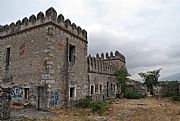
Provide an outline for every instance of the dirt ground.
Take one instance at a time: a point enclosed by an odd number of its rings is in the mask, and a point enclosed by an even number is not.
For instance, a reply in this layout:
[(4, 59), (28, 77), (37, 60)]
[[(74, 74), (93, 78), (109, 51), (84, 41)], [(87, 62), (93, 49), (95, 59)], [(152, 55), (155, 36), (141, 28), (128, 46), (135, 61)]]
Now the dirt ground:
[[(180, 102), (173, 102), (168, 99), (161, 99), (157, 100), (152, 98), (145, 98), (147, 99), (143, 99), (133, 100), (127, 99), (117, 100), (113, 101), (109, 108), (108, 112), (102, 115), (94, 114), (88, 109), (69, 108), (63, 109), (51, 109), (48, 111), (54, 114), (56, 114), (49, 117), (47, 115), (40, 119), (36, 119), (36, 121), (180, 121)], [(24, 121), (31, 121), (33, 120), (29, 118), (25, 118)]]

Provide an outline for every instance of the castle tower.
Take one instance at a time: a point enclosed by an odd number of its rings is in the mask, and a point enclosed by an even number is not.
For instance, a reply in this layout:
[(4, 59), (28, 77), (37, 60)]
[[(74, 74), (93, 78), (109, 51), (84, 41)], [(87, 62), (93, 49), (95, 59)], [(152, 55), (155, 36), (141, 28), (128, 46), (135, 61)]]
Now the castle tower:
[[(87, 96), (87, 59), (86, 61), (87, 54), (87, 34), (86, 30), (82, 29), (74, 23), (73, 23), (68, 19), (65, 20), (62, 14), (58, 15), (54, 8), (50, 7), (45, 13), (41, 12), (36, 15), (31, 15), (28, 19), (26, 16), (23, 20), (19, 20), (15, 23), (12, 23), (9, 25), (0, 26), (0, 75), (1, 79), (0, 80), (2, 85), (12, 87), (12, 98), (15, 100), (34, 100), (36, 106), (38, 101), (37, 99), (40, 98), (40, 102), (47, 102), (47, 106), (53, 106), (62, 105), (66, 103)], [(43, 89), (39, 86), (43, 86), (47, 84), (47, 94), (48, 95), (44, 96), (40, 94), (41, 91), (37, 92), (37, 91)]]

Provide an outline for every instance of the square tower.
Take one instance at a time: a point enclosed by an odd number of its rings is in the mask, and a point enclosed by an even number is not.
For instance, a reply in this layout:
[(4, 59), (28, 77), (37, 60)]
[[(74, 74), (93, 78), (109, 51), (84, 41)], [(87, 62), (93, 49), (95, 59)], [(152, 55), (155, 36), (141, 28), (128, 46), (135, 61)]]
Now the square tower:
[[(37, 16), (33, 15), (28, 18), (26, 16), (21, 22), (20, 20), (15, 23), (11, 23), (10, 25), (0, 26), (0, 81), (1, 85), (11, 87), (12, 89), (12, 97), (14, 101), (18, 100), (23, 101), (30, 101), (36, 105), (43, 107), (37, 103), (45, 101), (48, 106), (53, 106), (62, 105), (66, 102), (69, 102), (86, 96), (87, 88), (87, 42), (87, 34), (86, 30), (82, 30), (81, 27), (77, 26), (68, 19), (64, 20), (63, 14), (57, 16), (57, 12), (51, 6), (45, 13), (41, 12), (38, 13)], [(41, 90), (43, 86), (47, 88), (47, 94), (40, 94)]]

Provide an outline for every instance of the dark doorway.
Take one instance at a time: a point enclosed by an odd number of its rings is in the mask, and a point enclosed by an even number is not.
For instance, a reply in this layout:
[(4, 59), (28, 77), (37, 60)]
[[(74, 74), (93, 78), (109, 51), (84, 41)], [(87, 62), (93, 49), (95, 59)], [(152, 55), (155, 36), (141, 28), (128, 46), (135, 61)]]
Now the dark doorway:
[(70, 98), (74, 97), (74, 87), (70, 87)]
[(69, 59), (68, 57), (69, 62), (74, 63), (75, 63), (75, 46), (71, 45), (69, 45), (69, 55), (68, 53)]
[(9, 66), (10, 62), (10, 47), (6, 49), (6, 66)]
[(94, 94), (94, 87), (95, 86), (91, 85), (91, 94)]
[(25, 99), (29, 99), (29, 88), (24, 88), (24, 97)]

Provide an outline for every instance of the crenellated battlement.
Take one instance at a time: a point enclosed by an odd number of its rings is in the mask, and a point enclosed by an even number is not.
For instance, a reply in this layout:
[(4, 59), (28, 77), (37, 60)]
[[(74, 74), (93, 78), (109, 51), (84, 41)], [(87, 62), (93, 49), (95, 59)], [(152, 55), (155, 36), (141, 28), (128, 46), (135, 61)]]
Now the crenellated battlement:
[(19, 33), (28, 29), (30, 29), (38, 26), (45, 25), (49, 23), (50, 23), (69, 33), (70, 33), (86, 41), (87, 41), (87, 31), (84, 29), (80, 29), (82, 28), (78, 26), (74, 23), (71, 24), (71, 21), (68, 19), (65, 20), (63, 15), (61, 14), (57, 15), (57, 14), (56, 10), (52, 7), (47, 10), (46, 9), (45, 15), (43, 12), (39, 12), (37, 15), (37, 16), (33, 14), (28, 18), (26, 17), (21, 20), (19, 20), (15, 23), (13, 22), (9, 25), (3, 25), (5, 26), (0, 25), (0, 35), (1, 39), (3, 37), (9, 36), (14, 34)]
[(118, 66), (113, 63), (113, 60), (119, 60), (123, 62), (124, 64), (125, 62), (125, 58), (122, 54), (117, 51), (113, 54), (113, 52), (110, 53), (110, 56), (107, 52), (104, 56), (104, 53), (101, 53), (101, 57), (97, 52), (96, 57), (92, 57), (90, 54), (87, 59), (88, 65), (88, 71), (91, 72), (99, 73), (108, 74), (114, 74), (114, 73), (116, 70)]
[(117, 51), (114, 53), (112, 52), (104, 54), (104, 53), (99, 54), (98, 52), (96, 55), (97, 60), (98, 59), (105, 60), (106, 61), (107, 60), (111, 60), (118, 59), (122, 61), (123, 62), (125, 62), (125, 56), (119, 52)]

